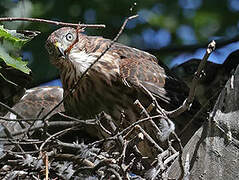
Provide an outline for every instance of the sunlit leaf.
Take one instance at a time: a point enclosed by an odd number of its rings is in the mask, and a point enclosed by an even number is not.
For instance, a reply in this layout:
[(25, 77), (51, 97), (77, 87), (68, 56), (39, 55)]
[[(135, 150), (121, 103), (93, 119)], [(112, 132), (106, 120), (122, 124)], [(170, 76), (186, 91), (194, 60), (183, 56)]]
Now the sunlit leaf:
[(17, 30), (8, 30), (3, 28), (5, 27), (1, 26), (0, 27), (0, 38), (1, 38), (6, 41), (10, 42), (15, 48), (20, 48), (26, 43), (34, 38), (38, 33), (36, 30), (35, 35), (33, 31), (29, 31), (27, 32), (32, 32), (32, 33), (31, 37), (30, 35), (25, 35), (24, 32), (20, 33), (17, 32)]
[(18, 57), (19, 52), (23, 45), (31, 40), (40, 33), (36, 31), (31, 31), (21, 30), (23, 31), (15, 30), (10, 30), (6, 29), (2, 26), (0, 26), (0, 37), (1, 41), (0, 56), (0, 61), (4, 61), (7, 65), (15, 68), (23, 72), (28, 74), (30, 73), (30, 69), (26, 66), (27, 64), (27, 62), (26, 61), (22, 61), (21, 57)]
[(6, 49), (4, 49), (0, 47), (0, 57), (7, 65), (15, 68), (25, 73), (29, 74), (31, 70), (27, 67), (27, 62), (23, 61), (22, 60), (20, 57), (16, 58), (11, 57), (5, 50)]

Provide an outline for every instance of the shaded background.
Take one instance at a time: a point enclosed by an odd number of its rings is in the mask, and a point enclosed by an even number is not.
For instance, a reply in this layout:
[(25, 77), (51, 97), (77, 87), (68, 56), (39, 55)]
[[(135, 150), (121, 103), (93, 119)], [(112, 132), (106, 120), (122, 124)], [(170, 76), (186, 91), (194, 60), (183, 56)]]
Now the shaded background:
[[(147, 51), (155, 55), (170, 67), (183, 62), (193, 57), (197, 58), (201, 58), (209, 41), (213, 39), (218, 43), (218, 48), (209, 59), (214, 62), (222, 63), (230, 53), (238, 48), (238, 44), (239, 37), (238, 33), (239, 27), (239, 0), (212, 0), (208, 1), (198, 0), (176, 0), (172, 1), (158, 0), (121, 0), (83, 0), (79, 1), (75, 0), (43, 0), (39, 1), (35, 0), (0, 0), (0, 17), (12, 16), (19, 17), (32, 17), (76, 23), (91, 23), (106, 24), (106, 29), (86, 29), (87, 35), (94, 35), (103, 36), (107, 38), (113, 39), (118, 32), (120, 27), (127, 16), (138, 14), (139, 18), (129, 21), (124, 32), (120, 37), (119, 42)], [(26, 22), (3, 22), (5, 28), (12, 29), (21, 29), (36, 30), (42, 33), (24, 47), (22, 54), (24, 59), (28, 61), (33, 74), (33, 80), (31, 87), (50, 81), (58, 77), (57, 70), (48, 62), (48, 54), (44, 47), (45, 42), (50, 33), (59, 27), (45, 24)], [(54, 81), (57, 85), (60, 82)]]

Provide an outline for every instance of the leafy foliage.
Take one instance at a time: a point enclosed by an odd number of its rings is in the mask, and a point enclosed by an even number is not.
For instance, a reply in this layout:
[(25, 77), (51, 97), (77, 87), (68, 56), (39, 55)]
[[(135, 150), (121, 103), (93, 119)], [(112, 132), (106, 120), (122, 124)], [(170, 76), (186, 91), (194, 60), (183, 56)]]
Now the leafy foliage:
[(19, 56), (19, 52), (23, 45), (30, 41), (33, 37), (34, 36), (27, 36), (21, 33), (17, 33), (17, 31), (15, 30), (8, 30), (3, 28), (5, 27), (1, 26), (0, 27), (0, 37), (1, 41), (0, 54), (0, 60), (5, 62), (6, 64), (7, 65), (15, 68), (27, 74), (29, 74), (31, 70), (27, 67), (27, 62), (22, 60), (21, 56), (20, 58)]

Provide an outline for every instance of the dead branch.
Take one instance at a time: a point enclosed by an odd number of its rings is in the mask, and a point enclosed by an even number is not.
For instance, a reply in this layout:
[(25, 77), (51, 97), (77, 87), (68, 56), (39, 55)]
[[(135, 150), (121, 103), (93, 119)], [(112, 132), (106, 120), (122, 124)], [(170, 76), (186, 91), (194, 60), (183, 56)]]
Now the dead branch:
[(59, 160), (64, 161), (62, 160), (69, 161), (73, 161), (78, 164), (81, 165), (88, 167), (94, 167), (94, 163), (93, 163), (90, 161), (84, 158), (82, 158), (79, 156), (78, 156), (71, 154), (64, 154), (52, 153), (54, 154), (49, 154), (50, 159), (51, 158), (56, 158), (54, 159)]
[[(83, 124), (86, 125), (92, 124), (93, 123), (87, 121), (87, 120), (85, 121), (80, 122), (66, 121), (59, 121), (49, 122), (49, 127), (53, 127), (58, 126), (67, 127), (78, 126)], [(16, 132), (12, 132), (12, 136), (15, 136), (23, 134), (27, 132), (35, 131), (40, 129), (43, 128), (44, 128), (44, 123), (40, 123), (40, 124), (35, 125), (30, 128), (31, 129), (27, 128), (19, 130)], [(6, 135), (0, 135), (0, 138), (6, 138)]]
[[(7, 105), (1, 102), (0, 101), (0, 106), (1, 106), (9, 111), (19, 117), (23, 119), (25, 118)], [(20, 122), (18, 122), (21, 127), (24, 128), (25, 128), (25, 125), (21, 123), (23, 122), (18, 121)]]
[(115, 135), (111, 137), (104, 139), (102, 139), (98, 141), (92, 142), (94, 143), (88, 144), (91, 146), (95, 146), (95, 145), (103, 143), (105, 141), (116, 140), (117, 136), (122, 135), (127, 132), (133, 128), (137, 125), (144, 122), (149, 120), (150, 118), (155, 119), (153, 118), (165, 117), (161, 115), (154, 115), (156, 116), (152, 116), (149, 118), (147, 117), (139, 120), (133, 123), (129, 126), (124, 129)]
[(66, 133), (74, 128), (75, 127), (71, 127), (66, 129), (65, 129), (54, 134), (48, 137), (41, 145), (39, 149), (40, 151), (41, 152), (43, 148), (48, 141), (51, 141), (49, 140), (58, 136), (62, 136), (61, 135)]
[(191, 107), (191, 105), (194, 99), (195, 95), (196, 88), (198, 84), (198, 82), (203, 73), (203, 70), (205, 66), (206, 62), (211, 54), (215, 49), (216, 44), (215, 41), (211, 41), (213, 42), (210, 42), (207, 48), (204, 56), (201, 62), (200, 63), (198, 68), (196, 72), (192, 81), (192, 86), (190, 88), (189, 94), (187, 98), (181, 106), (175, 110), (168, 112), (167, 113), (168, 117), (176, 117), (180, 115), (180, 114), (184, 112)]
[(77, 28), (75, 27), (86, 28), (105, 28), (105, 25), (101, 24), (81, 24), (67, 23), (61, 22), (50, 20), (36, 18), (32, 18), (16, 17), (3, 17), (5, 18), (0, 18), (0, 21), (26, 21), (42, 23), (51, 24), (59, 26), (68, 26), (73, 27)]

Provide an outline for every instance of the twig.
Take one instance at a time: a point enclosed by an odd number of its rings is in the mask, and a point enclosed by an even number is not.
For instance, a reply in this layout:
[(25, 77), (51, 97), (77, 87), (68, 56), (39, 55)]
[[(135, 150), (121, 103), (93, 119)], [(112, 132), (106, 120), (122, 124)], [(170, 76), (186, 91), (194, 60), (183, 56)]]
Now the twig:
[(73, 154), (62, 154), (55, 153), (51, 154), (48, 156), (57, 160), (66, 161), (66, 160), (68, 161), (72, 161), (78, 164), (79, 165), (83, 165), (87, 167), (94, 167), (94, 163), (93, 163), (89, 160), (88, 160), (85, 158), (83, 158), (78, 155), (77, 156)]
[(48, 168), (49, 170), (49, 165), (48, 156), (47, 152), (43, 152), (42, 154), (44, 163), (45, 163), (45, 180), (48, 180), (49, 175), (49, 171)]
[[(59, 126), (70, 127), (80, 125), (82, 124), (87, 125), (92, 123), (88, 123), (87, 120), (82, 122), (77, 122), (63, 121), (59, 121), (49, 122), (49, 127), (55, 126)], [(35, 130), (40, 129), (44, 127), (44, 124), (42, 123), (40, 124), (34, 125), (33, 127), (29, 129), (30, 128), (24, 128), (26, 129), (19, 130), (16, 132), (12, 132), (12, 136), (14, 136), (22, 134), (26, 132), (30, 132)], [(4, 135), (0, 135), (0, 139), (1, 138), (7, 137)]]
[(110, 172), (115, 175), (116, 179), (121, 180), (122, 180), (122, 178), (120, 174), (114, 169), (112, 168), (107, 168), (109, 169), (105, 169), (109, 172)]
[[(6, 109), (17, 116), (23, 119), (24, 119), (24, 117), (11, 108), (5, 104), (1, 102), (0, 101), (0, 106), (4, 107)], [(19, 125), (23, 128), (25, 128), (25, 126), (22, 122), (18, 121)]]
[(144, 136), (150, 143), (154, 145), (154, 146), (157, 150), (159, 152), (163, 152), (164, 150), (153, 140), (147, 132), (145, 132), (145, 130), (141, 127), (138, 125), (136, 125), (135, 128), (141, 131)]
[(216, 44), (215, 41), (211, 41), (213, 42), (210, 42), (206, 50), (206, 52), (202, 60), (199, 65), (197, 70), (192, 81), (192, 86), (190, 88), (189, 94), (187, 98), (180, 107), (175, 110), (168, 112), (167, 113), (169, 117), (176, 117), (180, 115), (180, 114), (184, 112), (188, 109), (189, 109), (194, 99), (195, 95), (196, 87), (200, 78), (202, 75), (202, 71), (205, 66), (206, 62), (208, 59), (210, 55), (215, 49)]
[(190, 171), (189, 173), (190, 168), (190, 164), (189, 160), (190, 162), (189, 157), (189, 153), (187, 153), (186, 156), (184, 167), (184, 171), (185, 173), (183, 179), (184, 180), (189, 180), (189, 179)]
[(182, 178), (185, 174), (183, 163), (183, 147), (181, 143), (181, 141), (178, 137), (176, 133), (173, 133), (174, 136), (179, 144), (179, 148), (180, 146), (179, 151), (179, 158), (178, 159), (181, 170), (181, 178), (179, 179), (183, 179)]
[(97, 120), (95, 119), (82, 120), (75, 118), (71, 116), (66, 115), (62, 113), (58, 113), (59, 115), (63, 117), (74, 121), (88, 125), (95, 125)]
[(118, 39), (119, 37), (122, 33), (128, 21), (137, 17), (139, 16), (137, 15), (133, 15), (135, 16), (131, 16), (126, 19), (120, 29), (120, 30), (116, 36), (111, 42), (107, 48), (102, 52), (100, 56), (97, 57), (97, 58), (84, 72), (73, 86), (63, 98), (57, 105), (53, 108), (42, 118), (43, 120), (57, 108), (61, 105), (68, 96), (73, 92), (74, 92), (80, 82), (85, 75), (92, 67), (96, 63), (100, 60), (100, 59), (111, 47)]
[(36, 118), (29, 118), (17, 119), (13, 119), (0, 116), (0, 120), (1, 119), (4, 121), (0, 121), (1, 124), (1, 122), (10, 121), (16, 121), (14, 122), (19, 121), (25, 121), (23, 122), (30, 121), (42, 121), (42, 119)]
[(43, 23), (51, 24), (59, 26), (68, 26), (72, 27), (89, 28), (105, 28), (105, 25), (101, 24), (81, 24), (67, 23), (61, 22), (50, 20), (36, 18), (32, 18), (16, 17), (3, 17), (5, 18), (0, 18), (0, 21), (27, 21)]
[[(153, 102), (153, 103), (156, 107), (156, 111), (160, 114), (162, 115), (161, 123), (162, 125), (162, 130), (160, 130), (156, 124), (152, 120), (152, 118), (150, 121), (154, 128), (155, 127), (157, 130), (157, 134), (160, 140), (161, 141), (165, 141), (169, 136), (175, 129), (175, 124), (167, 117), (168, 112), (162, 108), (161, 107), (158, 103), (156, 99), (153, 95), (145, 86), (140, 83), (139, 84), (139, 85), (151, 98)], [(167, 123), (167, 125), (162, 123)], [(150, 108), (149, 106), (148, 108)], [(148, 114), (147, 116), (149, 116)]]
[(110, 164), (114, 164), (116, 163), (115, 159), (111, 158), (104, 158), (104, 159), (99, 161), (94, 167), (83, 167), (78, 169), (75, 173), (81, 172), (85, 170), (85, 171), (90, 172), (95, 172), (101, 168), (109, 165)]
[(164, 165), (168, 165), (168, 163), (172, 162), (174, 159), (178, 157), (179, 153), (180, 152), (177, 152), (173, 154), (164, 161)]
[[(112, 140), (114, 140), (118, 137), (116, 136), (123, 135), (125, 133), (129, 130), (136, 126), (136, 125), (144, 122), (149, 120), (148, 116), (147, 118), (144, 118), (137, 121), (133, 123), (129, 126), (125, 128), (125, 129), (121, 131), (117, 134), (112, 137), (106, 138), (108, 139), (104, 139), (97, 141), (94, 142), (88, 145), (93, 146), (96, 144), (103, 143), (101, 142)], [(154, 116), (149, 117), (153, 119), (155, 118), (164, 117), (161, 115), (154, 115), (156, 116)]]
[(14, 144), (14, 146), (22, 152), (24, 152), (24, 151), (21, 146), (17, 143), (13, 143), (14, 142), (10, 140), (14, 140), (14, 139), (11, 132), (9, 130), (7, 126), (6, 127), (4, 123), (0, 125), (3, 126), (4, 130), (4, 131), (6, 135), (9, 139), (9, 141)]
[(72, 127), (65, 129), (54, 134), (47, 138), (41, 145), (39, 149), (41, 152), (43, 148), (48, 141), (50, 141), (50, 139), (54, 138), (63, 134), (73, 129), (75, 127)]
[[(7, 139), (9, 138), (3, 138), (5, 139), (1, 138), (0, 141), (4, 143), (4, 145), (11, 145), (15, 143), (18, 143), (20, 145), (29, 145), (38, 144), (42, 144), (43, 142), (44, 141), (34, 140), (28, 141), (26, 142), (20, 141), (16, 139), (15, 141), (15, 139), (13, 140)], [(26, 140), (28, 140), (27, 138)]]
[[(137, 100), (136, 99), (135, 104), (139, 106), (144, 114), (144, 115), (141, 116), (140, 119), (145, 116), (149, 118), (149, 122), (151, 123), (152, 127), (154, 127), (157, 132), (155, 133), (160, 136), (161, 134), (162, 136), (162, 132), (161, 131), (156, 124), (152, 119), (149, 114), (149, 113), (140, 102), (141, 101)], [(150, 106), (151, 108), (151, 105)]]

